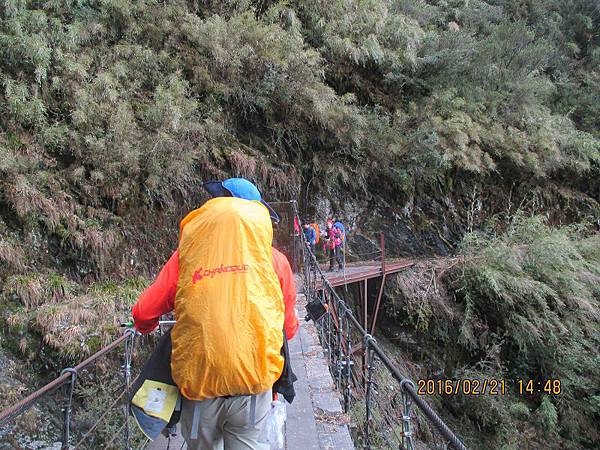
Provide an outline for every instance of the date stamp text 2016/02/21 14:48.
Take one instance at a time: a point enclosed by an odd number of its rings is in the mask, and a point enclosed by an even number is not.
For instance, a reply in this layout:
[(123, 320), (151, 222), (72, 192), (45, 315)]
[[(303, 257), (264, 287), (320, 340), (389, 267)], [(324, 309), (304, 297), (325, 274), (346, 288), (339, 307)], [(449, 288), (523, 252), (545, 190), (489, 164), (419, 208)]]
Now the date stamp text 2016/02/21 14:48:
[(536, 380), (519, 379), (511, 380), (500, 378), (498, 379), (420, 379), (417, 383), (417, 394), (422, 395), (504, 395), (509, 387), (515, 386), (515, 392), (521, 395), (548, 394), (553, 395), (557, 395), (561, 394), (561, 383), (559, 379), (551, 379), (538, 381)]

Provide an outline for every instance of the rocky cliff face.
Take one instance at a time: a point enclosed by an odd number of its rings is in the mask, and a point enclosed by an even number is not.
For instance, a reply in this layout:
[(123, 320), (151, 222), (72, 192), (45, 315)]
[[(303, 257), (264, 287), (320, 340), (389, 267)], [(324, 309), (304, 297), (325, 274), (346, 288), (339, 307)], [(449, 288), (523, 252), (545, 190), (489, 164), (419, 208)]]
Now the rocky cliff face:
[(386, 248), (389, 257), (405, 257), (454, 256), (465, 233), (487, 227), (494, 221), (498, 233), (506, 228), (508, 218), (518, 210), (546, 215), (550, 224), (557, 226), (572, 223), (586, 222), (593, 228), (600, 217), (600, 198), (550, 182), (540, 186), (523, 183), (518, 185), (506, 183), (499, 177), (482, 180), (448, 180), (432, 189), (423, 187), (417, 194), (406, 197), (400, 194), (396, 197), (384, 197), (375, 190), (361, 197), (351, 197), (341, 189), (324, 197), (315, 193), (300, 203), (305, 215), (324, 224), (328, 217), (337, 217), (349, 226), (349, 254), (358, 259), (375, 255), (380, 246), (379, 234), (383, 233), (386, 238)]

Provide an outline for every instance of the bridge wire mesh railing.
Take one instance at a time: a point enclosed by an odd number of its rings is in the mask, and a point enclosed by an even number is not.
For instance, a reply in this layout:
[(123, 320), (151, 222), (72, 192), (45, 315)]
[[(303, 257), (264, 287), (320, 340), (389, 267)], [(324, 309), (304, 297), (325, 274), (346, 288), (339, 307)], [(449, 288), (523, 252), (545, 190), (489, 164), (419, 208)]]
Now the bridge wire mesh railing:
[(365, 448), (394, 448), (411, 450), (430, 449), (447, 449), (466, 450), (465, 446), (433, 409), (416, 391), (414, 383), (404, 376), (374, 338), (357, 320), (350, 306), (338, 294), (321, 270), (315, 256), (307, 245), (303, 245), (304, 260), (302, 270), (305, 297), (307, 302), (318, 300), (327, 306), (327, 313), (317, 321), (316, 325), (320, 340), (330, 364), (330, 368), (337, 390), (341, 393), (344, 411), (350, 415), (356, 426), (355, 445)]
[[(74, 367), (64, 368), (58, 377), (14, 405), (0, 412), (0, 436), (13, 441), (18, 444), (19, 436), (13, 436), (12, 432), (18, 430), (19, 418), (25, 420), (25, 415), (38, 405), (50, 427), (44, 431), (43, 438), (55, 442), (60, 433), (61, 449), (131, 449), (144, 447), (144, 438), (130, 418), (128, 403), (131, 387), (137, 378), (132, 376), (134, 354), (137, 353), (135, 344), (141, 340), (133, 329), (127, 329), (123, 335)], [(122, 348), (122, 363), (120, 369), (120, 376), (116, 377), (109, 372), (115, 360), (107, 360)], [(93, 370), (103, 368), (104, 375), (100, 375)], [(32, 434), (38, 434), (32, 430)]]

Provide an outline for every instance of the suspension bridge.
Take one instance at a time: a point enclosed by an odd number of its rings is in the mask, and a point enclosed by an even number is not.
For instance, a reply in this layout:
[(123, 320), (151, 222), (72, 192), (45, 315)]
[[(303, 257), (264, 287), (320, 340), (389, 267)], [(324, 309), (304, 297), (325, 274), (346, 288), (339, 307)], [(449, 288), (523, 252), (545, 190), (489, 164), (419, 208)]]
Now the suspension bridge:
[[(288, 405), (285, 432), (285, 448), (291, 450), (375, 448), (418, 449), (447, 449), (466, 450), (464, 443), (417, 392), (412, 381), (403, 374), (394, 360), (377, 342), (375, 332), (386, 278), (413, 265), (414, 261), (409, 259), (385, 261), (385, 244), (382, 237), (379, 262), (363, 262), (348, 266), (341, 272), (324, 272), (315, 255), (304, 245), (302, 233), (291, 232), (295, 239), (301, 240), (290, 253), (297, 262), (298, 312), (300, 319), (306, 316), (306, 306), (318, 303), (326, 308), (326, 314), (315, 322), (302, 321), (298, 336), (290, 342), (291, 364), (299, 379), (295, 384), (297, 395), (292, 405)], [(57, 378), (0, 413), (0, 449), (43, 448), (62, 449), (185, 449), (180, 433), (151, 442), (138, 436), (127, 406), (130, 388), (135, 379), (133, 375), (144, 361), (133, 361), (134, 350), (144, 339), (129, 328), (116, 340), (74, 367), (65, 368)], [(76, 389), (78, 383), (94, 365), (105, 363), (107, 357), (122, 352), (120, 372), (122, 380), (120, 391), (97, 417), (76, 429), (74, 417), (87, 401)], [(47, 401), (49, 396), (60, 412), (55, 429), (59, 431), (54, 446), (38, 447), (17, 442), (10, 432), (38, 402)], [(99, 440), (96, 435), (99, 429), (105, 429), (110, 421), (110, 438)], [(375, 295), (368, 296), (369, 282), (376, 287)], [(349, 287), (359, 293), (358, 300), (349, 295)], [(299, 221), (295, 208), (292, 215)], [(115, 410), (120, 419), (115, 419)]]

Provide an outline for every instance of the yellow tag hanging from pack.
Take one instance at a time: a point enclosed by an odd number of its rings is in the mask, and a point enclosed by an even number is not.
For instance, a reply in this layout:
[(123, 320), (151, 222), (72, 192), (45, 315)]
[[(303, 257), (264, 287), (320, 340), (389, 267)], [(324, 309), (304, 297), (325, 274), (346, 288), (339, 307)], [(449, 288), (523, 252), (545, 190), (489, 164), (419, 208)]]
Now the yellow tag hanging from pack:
[(140, 408), (148, 415), (161, 419), (168, 423), (175, 408), (179, 394), (177, 387), (172, 385), (151, 380), (145, 380), (141, 387), (134, 396), (131, 403)]

